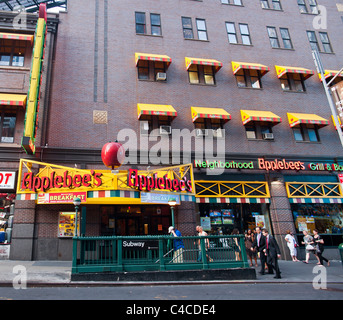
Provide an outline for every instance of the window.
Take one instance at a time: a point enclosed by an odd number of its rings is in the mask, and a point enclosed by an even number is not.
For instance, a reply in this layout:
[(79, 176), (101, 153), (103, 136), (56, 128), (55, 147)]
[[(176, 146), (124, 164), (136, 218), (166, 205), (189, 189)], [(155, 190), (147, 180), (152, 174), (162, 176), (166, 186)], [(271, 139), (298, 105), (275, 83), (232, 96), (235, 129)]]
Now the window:
[(182, 22), (184, 38), (187, 39), (194, 39), (192, 24), (192, 19), (188, 17), (182, 17)]
[(240, 6), (244, 5), (242, 3), (242, 0), (221, 0), (221, 3), (224, 4), (238, 5)]
[(215, 75), (214, 68), (211, 66), (193, 64), (188, 68), (189, 82), (192, 84), (198, 84), (215, 85)]
[(319, 51), (319, 47), (318, 42), (316, 35), (317, 34), (313, 31), (307, 31), (308, 41), (309, 39), (310, 45), (313, 51), (314, 50)]
[(268, 34), (272, 48), (280, 48), (279, 40), (277, 34), (276, 28), (274, 27), (267, 27)]
[(166, 71), (166, 67), (164, 62), (159, 61), (139, 60), (137, 65), (138, 75), (138, 79), (141, 80), (145, 80), (156, 81), (156, 77), (157, 73), (165, 73)]
[(290, 37), (289, 32), (287, 28), (280, 28), (280, 32), (282, 40), (283, 40), (283, 44), (285, 49), (293, 49), (293, 46)]
[[(249, 29), (247, 24), (241, 23), (239, 23), (238, 26), (240, 33), (240, 40), (241, 40), (240, 44), (247, 45), (252, 45), (251, 41)], [(236, 29), (235, 23), (231, 22), (226, 22), (226, 29), (229, 43), (234, 44), (239, 44)]]
[(16, 114), (7, 113), (3, 111), (1, 112), (0, 113), (0, 133), (1, 143), (13, 143), (14, 141), (15, 128), (16, 120)]
[[(206, 41), (208, 40), (207, 30), (206, 26), (206, 22), (205, 19), (195, 19), (195, 23), (197, 32), (197, 40)], [(195, 39), (193, 31), (192, 22), (192, 18), (188, 17), (182, 17), (182, 25), (183, 29), (184, 39)]]
[(321, 40), (324, 51), (324, 52), (329, 53), (333, 53), (333, 52), (328, 36), (329, 35), (325, 32), (319, 32), (320, 40)]
[(303, 141), (312, 142), (318, 142), (320, 141), (318, 132), (318, 128), (314, 125), (304, 125), (302, 124), (298, 127), (292, 128), (295, 141), (299, 142)]
[[(146, 15), (144, 12), (135, 12), (136, 30), (136, 34), (147, 34), (147, 30)], [(161, 19), (160, 14), (151, 13), (150, 15), (150, 19), (151, 35), (156, 36), (160, 36), (162, 35), (161, 26)]]
[(283, 10), (282, 9), (281, 5), (280, 0), (261, 0), (261, 5), (263, 9), (264, 9), (281, 10)]
[(209, 136), (210, 137), (223, 138), (225, 135), (223, 127), (224, 123), (221, 119), (200, 118), (195, 122), (194, 121), (195, 129), (201, 129), (203, 132), (202, 131), (200, 135), (196, 130), (196, 136), (199, 137)]
[(285, 91), (304, 92), (305, 92), (305, 88), (303, 76), (301, 74), (295, 73), (288, 73), (286, 74), (280, 78), (281, 84), (282, 89)]
[(151, 24), (151, 34), (154, 35), (162, 35), (161, 27), (161, 23), (160, 14), (150, 14)]
[(327, 32), (319, 32), (319, 38), (322, 44), (323, 51), (321, 51), (321, 49), (319, 45), (317, 36), (315, 32), (316, 31), (307, 31), (307, 36), (311, 46), (312, 50), (317, 50), (318, 52), (333, 53), (332, 47), (328, 36)]
[(206, 27), (206, 23), (204, 19), (196, 19), (196, 23), (198, 35), (198, 39), (201, 40), (206, 41), (208, 40)]
[[(255, 122), (252, 123), (248, 125), (245, 125), (246, 135), (247, 139), (255, 140), (259, 140), (266, 139), (266, 134), (272, 134), (272, 126), (264, 123), (255, 121)], [(269, 137), (271, 136), (269, 136), (268, 140), (272, 140), (274, 139)]]
[(146, 34), (146, 22), (145, 13), (140, 12), (136, 12), (135, 14), (136, 26), (136, 34)]
[(251, 88), (259, 89), (262, 88), (261, 81), (261, 74), (259, 70), (240, 69), (235, 75), (236, 77), (237, 85), (238, 87)]
[(290, 35), (288, 28), (280, 28), (280, 33), (282, 41), (282, 45), (281, 47), (278, 35), (277, 30), (275, 27), (267, 27), (267, 30), (270, 41), (271, 47), (274, 48), (293, 49), (293, 47)]
[(171, 121), (170, 117), (162, 116), (154, 116), (148, 115), (150, 116), (146, 116), (144, 120), (140, 122), (140, 130), (141, 134), (149, 134), (153, 133), (153, 135), (160, 135), (160, 127), (163, 126), (171, 126)]
[(319, 13), (317, 1), (315, 0), (297, 0), (300, 13), (304, 13), (317, 14)]
[(0, 39), (0, 66), (9, 66), (22, 67), (24, 66), (24, 62), (27, 42), (25, 41), (21, 41), (5, 39)]

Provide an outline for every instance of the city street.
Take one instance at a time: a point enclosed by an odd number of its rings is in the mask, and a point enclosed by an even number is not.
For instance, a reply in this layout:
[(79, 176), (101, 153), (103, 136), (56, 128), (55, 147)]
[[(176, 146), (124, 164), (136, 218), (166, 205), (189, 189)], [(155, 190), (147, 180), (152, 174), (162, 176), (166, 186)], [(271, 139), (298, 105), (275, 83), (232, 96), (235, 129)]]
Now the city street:
[(306, 283), (245, 283), (231, 284), (210, 284), (194, 285), (132, 286), (128, 285), (122, 286), (116, 286), (96, 287), (92, 286), (68, 287), (40, 287), (15, 290), (11, 287), (4, 287), (0, 288), (0, 300), (114, 300), (135, 301), (139, 300), (162, 301), (183, 301), (192, 300), (208, 304), (214, 304), (218, 301), (223, 300), (310, 300), (343, 300), (343, 284), (327, 284), (327, 289), (314, 289), (312, 284)]

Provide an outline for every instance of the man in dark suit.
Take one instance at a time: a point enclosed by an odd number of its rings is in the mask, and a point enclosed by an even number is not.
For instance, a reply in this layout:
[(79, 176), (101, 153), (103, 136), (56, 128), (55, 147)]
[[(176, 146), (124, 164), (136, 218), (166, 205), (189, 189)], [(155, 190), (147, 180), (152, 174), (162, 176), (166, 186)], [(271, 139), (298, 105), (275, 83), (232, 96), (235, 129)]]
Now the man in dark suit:
[[(261, 266), (261, 270), (258, 272), (263, 275), (265, 274), (265, 269), (266, 257), (263, 251), (265, 248), (266, 243), (265, 240), (266, 240), (264, 235), (262, 234), (261, 229), (260, 227), (256, 227), (255, 230), (256, 232), (254, 242), (251, 248), (251, 250), (257, 250), (257, 251), (259, 255)], [(268, 269), (268, 273), (272, 274), (273, 272), (271, 266), (268, 265), (268, 263), (267, 263)]]
[(270, 264), (275, 271), (277, 276), (273, 277), (279, 279), (281, 278), (281, 273), (278, 264), (278, 257), (279, 259), (281, 253), (278, 245), (277, 242), (273, 236), (269, 235), (269, 234), (268, 230), (264, 228), (263, 230), (262, 228), (262, 233), (265, 238), (265, 248), (263, 249), (264, 253), (266, 256), (268, 265)]

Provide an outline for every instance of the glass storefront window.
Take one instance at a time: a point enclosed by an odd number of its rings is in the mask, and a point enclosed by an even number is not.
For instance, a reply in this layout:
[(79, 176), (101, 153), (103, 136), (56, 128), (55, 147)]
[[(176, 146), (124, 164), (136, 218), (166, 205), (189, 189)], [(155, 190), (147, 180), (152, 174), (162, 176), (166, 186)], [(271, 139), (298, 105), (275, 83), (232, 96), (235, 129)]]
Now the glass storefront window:
[(231, 234), (234, 228), (237, 228), (241, 234), (242, 234), (249, 229), (253, 229), (257, 226), (268, 228), (269, 232), (272, 232), (270, 222), (268, 204), (199, 204), (200, 217), (200, 221), (205, 231), (211, 234)]
[(343, 204), (291, 204), (291, 208), (294, 220), (297, 233), (302, 234), (302, 231), (306, 230), (310, 233), (312, 233), (313, 229), (317, 229), (320, 234), (328, 235), (327, 240), (324, 240), (326, 245), (331, 245), (335, 246), (342, 242), (343, 238)]

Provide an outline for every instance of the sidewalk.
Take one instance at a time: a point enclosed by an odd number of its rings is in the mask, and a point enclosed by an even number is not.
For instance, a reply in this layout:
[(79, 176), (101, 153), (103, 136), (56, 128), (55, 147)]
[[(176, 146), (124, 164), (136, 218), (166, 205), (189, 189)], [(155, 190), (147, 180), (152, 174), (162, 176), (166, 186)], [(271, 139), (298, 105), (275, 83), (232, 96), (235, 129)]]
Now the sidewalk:
[[(114, 282), (94, 282), (96, 281), (79, 282), (71, 281), (71, 262), (59, 261), (22, 261), (0, 260), (0, 286), (12, 286), (13, 282), (20, 283), (20, 276), (23, 276), (26, 269), (26, 280), (28, 286), (80, 286), (126, 285), (154, 285), (166, 284), (166, 282), (122, 282), (118, 281)], [(309, 265), (301, 262), (284, 261), (280, 260), (279, 263), (282, 279), (274, 279), (274, 275), (267, 274), (263, 276), (259, 274), (260, 267), (256, 267), (256, 280), (242, 280), (230, 281), (230, 279), (219, 281), (210, 281), (168, 282), (170, 284), (228, 283), (232, 282), (237, 283), (312, 283), (315, 277), (324, 273), (320, 269), (316, 267), (316, 261), (310, 261)], [(332, 283), (343, 284), (343, 269), (341, 261), (336, 260), (330, 262), (330, 267), (320, 267), (327, 272), (327, 282)]]

